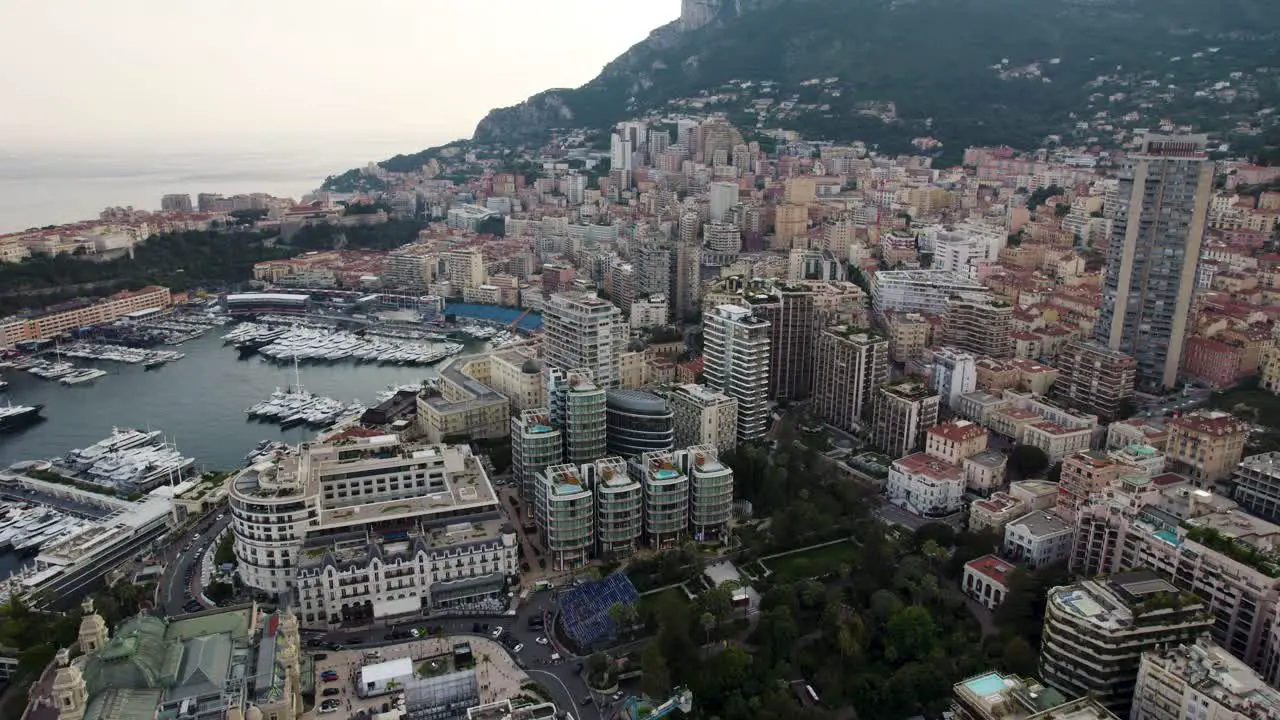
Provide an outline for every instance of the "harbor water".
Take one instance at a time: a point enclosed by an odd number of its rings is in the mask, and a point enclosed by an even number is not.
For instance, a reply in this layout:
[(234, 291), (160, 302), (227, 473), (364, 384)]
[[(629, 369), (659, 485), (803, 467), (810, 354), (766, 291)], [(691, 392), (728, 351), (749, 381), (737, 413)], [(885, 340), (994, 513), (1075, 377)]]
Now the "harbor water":
[[(148, 372), (142, 365), (76, 360), (76, 366), (101, 368), (109, 374), (91, 383), (69, 386), (35, 377), (17, 369), (0, 370), (10, 387), (0, 394), (0, 403), (43, 404), (45, 421), (15, 433), (0, 434), (0, 468), (22, 460), (49, 459), (96, 442), (110, 434), (113, 427), (161, 430), (183, 455), (194, 458), (203, 470), (231, 470), (242, 466), (244, 456), (262, 440), (302, 441), (313, 437), (317, 431), (302, 426), (284, 430), (277, 425), (248, 419), (245, 409), (268, 398), (275, 388), (294, 385), (293, 365), (272, 363), (257, 355), (242, 359), (233, 347), (223, 345), (221, 336), (230, 330), (229, 324), (174, 348), (187, 356)], [(343, 361), (330, 364), (302, 365), (301, 382), (308, 391), (348, 403), (358, 399), (373, 405), (377, 393), (393, 386), (418, 383), (437, 374), (434, 367), (384, 366)], [(467, 353), (482, 350), (483, 343), (469, 343)]]

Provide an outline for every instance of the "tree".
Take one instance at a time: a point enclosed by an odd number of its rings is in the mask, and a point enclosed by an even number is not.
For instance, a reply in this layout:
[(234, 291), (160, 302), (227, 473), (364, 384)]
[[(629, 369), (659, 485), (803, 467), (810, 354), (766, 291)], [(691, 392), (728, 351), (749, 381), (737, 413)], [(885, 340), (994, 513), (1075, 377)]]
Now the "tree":
[(214, 556), (215, 564), (219, 567), (228, 564), (235, 564), (236, 558), (234, 551), (234, 539), (232, 533), (227, 533), (218, 543)]
[(1020, 444), (1013, 449), (1009, 457), (1010, 464), (1017, 474), (1023, 478), (1032, 477), (1045, 471), (1049, 466), (1049, 458), (1043, 450), (1035, 446)]
[(667, 662), (657, 642), (650, 641), (646, 646), (641, 656), (641, 668), (642, 672), (641, 685), (641, 690), (648, 696), (655, 699), (665, 699), (671, 687), (671, 677)]
[(610, 668), (609, 656), (602, 652), (595, 652), (589, 656), (586, 662), (586, 668), (588, 675), (588, 681), (592, 683), (594, 687), (606, 687)]
[(230, 600), (234, 593), (234, 589), (229, 583), (218, 581), (210, 584), (206, 589), (206, 595), (210, 601), (217, 605), (221, 605)]
[(940, 522), (928, 522), (918, 528), (914, 534), (914, 541), (917, 548), (923, 547), (929, 540), (944, 548), (950, 548), (955, 544), (956, 532), (951, 525)]
[(937, 638), (937, 628), (928, 609), (919, 605), (911, 605), (903, 608), (894, 614), (887, 625), (885, 638), (885, 658), (891, 662), (901, 663), (927, 657), (933, 648)]
[(1037, 670), (1036, 655), (1035, 651), (1025, 638), (1021, 636), (1015, 636), (1006, 641), (1002, 654), (1002, 667), (1006, 672), (1016, 674), (1024, 677), (1034, 675)]
[(711, 632), (718, 626), (717, 618), (711, 612), (704, 612), (700, 617), (700, 624), (703, 628), (706, 642), (709, 645), (711, 641), (710, 636)]

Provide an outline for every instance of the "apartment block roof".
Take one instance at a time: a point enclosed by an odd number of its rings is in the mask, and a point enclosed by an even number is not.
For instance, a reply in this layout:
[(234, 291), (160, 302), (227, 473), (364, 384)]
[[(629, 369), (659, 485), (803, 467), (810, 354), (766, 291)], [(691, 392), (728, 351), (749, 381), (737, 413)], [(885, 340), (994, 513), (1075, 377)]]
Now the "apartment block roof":
[(952, 442), (965, 442), (985, 435), (988, 431), (981, 425), (968, 420), (955, 420), (934, 426), (927, 430), (928, 433)]
[(937, 481), (963, 481), (963, 472), (955, 466), (932, 457), (924, 453), (916, 453), (893, 461), (893, 467), (899, 471), (914, 475), (921, 475)]
[(1036, 539), (1046, 538), (1065, 533), (1074, 532), (1074, 525), (1067, 522), (1057, 515), (1046, 511), (1037, 510), (1011, 521), (1010, 526), (1022, 526), (1026, 528), (1029, 535)]
[(1249, 424), (1229, 413), (1220, 411), (1202, 411), (1188, 413), (1171, 421), (1171, 425), (1202, 434), (1217, 436), (1222, 436), (1249, 432)]

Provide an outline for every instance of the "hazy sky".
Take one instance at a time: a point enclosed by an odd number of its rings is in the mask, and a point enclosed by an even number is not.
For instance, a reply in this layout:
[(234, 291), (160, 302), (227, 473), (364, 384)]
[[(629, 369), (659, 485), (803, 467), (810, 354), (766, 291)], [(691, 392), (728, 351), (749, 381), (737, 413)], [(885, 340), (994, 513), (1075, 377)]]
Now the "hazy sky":
[(109, 139), (133, 140), (250, 135), (344, 136), (362, 132), (377, 136), (451, 139), (469, 135), (488, 109), (515, 103), (544, 88), (580, 85), (595, 76), (603, 65), (657, 27), (678, 17), (680, 0), (648, 0), (624, 3), (617, 0), (363, 0), (354, 3), (331, 0), (2, 0), (0, 10), (0, 141), (33, 145), (93, 143)]

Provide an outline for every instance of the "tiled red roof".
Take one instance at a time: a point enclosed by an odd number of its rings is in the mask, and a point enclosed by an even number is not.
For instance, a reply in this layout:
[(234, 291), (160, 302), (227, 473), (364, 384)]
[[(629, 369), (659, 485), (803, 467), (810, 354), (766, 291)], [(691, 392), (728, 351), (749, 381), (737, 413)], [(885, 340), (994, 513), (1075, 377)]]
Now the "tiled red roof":
[(1016, 567), (1010, 563), (993, 555), (987, 555), (967, 562), (965, 567), (987, 577), (1001, 585), (1007, 587), (1008, 578)]

